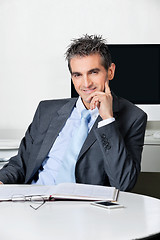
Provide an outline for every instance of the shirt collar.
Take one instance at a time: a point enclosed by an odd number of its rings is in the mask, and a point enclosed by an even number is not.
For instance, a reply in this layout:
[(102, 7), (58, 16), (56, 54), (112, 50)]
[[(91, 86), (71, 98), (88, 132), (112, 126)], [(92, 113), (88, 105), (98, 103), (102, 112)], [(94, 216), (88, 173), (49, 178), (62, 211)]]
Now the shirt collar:
[[(79, 97), (76, 103), (76, 107), (79, 115), (81, 118), (81, 112), (85, 109), (86, 109), (84, 105), (80, 96)], [(91, 113), (91, 118), (95, 118), (94, 119), (98, 117), (99, 113), (97, 106), (95, 109), (91, 110), (89, 108), (90, 115)]]

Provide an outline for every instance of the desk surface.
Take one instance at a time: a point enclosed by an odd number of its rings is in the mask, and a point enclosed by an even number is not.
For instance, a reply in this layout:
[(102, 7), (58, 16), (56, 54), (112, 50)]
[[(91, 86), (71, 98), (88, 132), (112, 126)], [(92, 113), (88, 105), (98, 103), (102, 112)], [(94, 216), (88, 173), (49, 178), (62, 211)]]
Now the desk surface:
[(88, 239), (97, 240), (107, 240), (105, 239), (114, 240), (121, 240), (138, 239), (153, 235), (154, 234), (160, 233), (160, 200), (153, 198), (131, 193), (120, 192), (118, 201), (125, 206), (125, 208), (109, 210), (91, 205), (89, 202), (71, 201), (64, 201), (46, 202), (42, 207), (37, 210), (32, 209), (29, 205), (29, 202), (22, 203), (12, 202), (0, 203), (0, 238), (4, 240), (12, 239), (13, 240), (31, 239), (38, 240), (50, 239), (61, 240), (90, 240)]

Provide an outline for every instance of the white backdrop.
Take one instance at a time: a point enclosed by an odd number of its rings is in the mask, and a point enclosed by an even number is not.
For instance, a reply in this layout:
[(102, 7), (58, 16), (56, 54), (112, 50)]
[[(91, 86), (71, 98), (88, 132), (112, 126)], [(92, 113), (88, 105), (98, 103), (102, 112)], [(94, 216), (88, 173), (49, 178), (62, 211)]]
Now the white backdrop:
[(72, 38), (78, 37), (85, 33), (92, 34), (99, 34), (108, 39), (108, 43), (160, 43), (160, 0), (0, 0), (0, 134), (0, 138), (5, 137), (10, 138), (13, 133), (15, 137), (23, 134), (31, 120), (32, 121), (33, 115), (40, 100), (46, 99), (70, 97), (70, 77), (64, 57), (64, 53)]

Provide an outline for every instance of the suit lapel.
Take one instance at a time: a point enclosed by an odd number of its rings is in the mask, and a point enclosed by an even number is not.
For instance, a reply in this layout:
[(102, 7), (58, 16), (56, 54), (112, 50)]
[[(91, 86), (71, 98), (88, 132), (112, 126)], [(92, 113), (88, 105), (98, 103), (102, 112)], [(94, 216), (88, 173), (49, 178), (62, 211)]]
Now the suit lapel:
[(37, 158), (40, 159), (44, 159), (48, 153), (53, 144), (57, 137), (59, 133), (65, 124), (74, 106), (77, 99), (71, 99), (70, 101), (66, 103), (63, 107), (59, 109), (52, 119), (52, 120), (49, 127), (47, 132), (40, 150)]
[[(34, 175), (35, 173), (39, 168), (43, 161), (46, 157), (53, 144), (57, 137), (59, 133), (65, 124), (77, 100), (78, 99), (73, 98), (72, 99), (59, 109), (54, 115), (51, 121), (42, 144), (36, 160), (35, 163), (35, 165), (34, 166), (32, 161), (32, 170), (33, 171), (28, 171), (28, 174), (26, 174), (26, 183), (30, 178), (30, 177)], [(32, 172), (32, 175), (31, 173)]]

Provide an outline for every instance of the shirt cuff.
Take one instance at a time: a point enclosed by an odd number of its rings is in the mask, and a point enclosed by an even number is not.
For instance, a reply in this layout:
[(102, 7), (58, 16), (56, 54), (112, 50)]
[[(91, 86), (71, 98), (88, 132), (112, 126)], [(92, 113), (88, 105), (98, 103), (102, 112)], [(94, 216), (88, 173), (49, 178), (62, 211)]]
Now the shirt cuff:
[(109, 118), (104, 120), (103, 120), (99, 122), (98, 123), (98, 128), (102, 127), (111, 123), (115, 121), (115, 118)]

